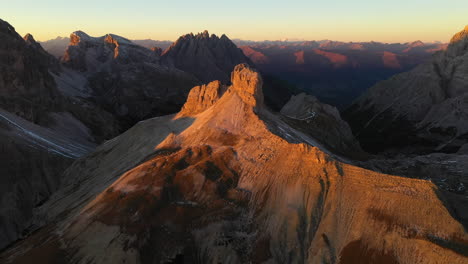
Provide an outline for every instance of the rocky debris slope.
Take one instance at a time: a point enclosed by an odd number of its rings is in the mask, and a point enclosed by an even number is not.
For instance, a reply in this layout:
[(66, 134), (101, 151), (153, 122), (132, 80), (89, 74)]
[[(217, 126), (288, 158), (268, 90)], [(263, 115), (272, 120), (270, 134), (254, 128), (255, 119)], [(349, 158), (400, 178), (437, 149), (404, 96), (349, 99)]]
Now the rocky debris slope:
[(77, 104), (78, 100), (67, 96), (62, 89), (69, 89), (74, 85), (73, 78), (63, 83), (57, 83), (57, 78), (63, 78), (65, 73), (58, 61), (46, 52), (29, 33), (22, 39), (11, 25), (0, 19), (0, 100), (0, 158), (1, 162), (0, 171), (1, 192), (0, 199), (0, 249), (21, 237), (31, 223), (32, 212), (34, 207), (44, 202), (59, 185), (61, 175), (65, 169), (73, 160), (90, 152), (103, 137), (114, 135), (116, 131), (113, 118), (91, 102), (84, 104)]
[(438, 188), (437, 194), (449, 210), (451, 214), (468, 229), (468, 198), (467, 194), (468, 180), (468, 153), (459, 152), (455, 154), (435, 153), (424, 155), (416, 155), (411, 156), (401, 155), (391, 157), (379, 156), (375, 156), (370, 159), (357, 163), (361, 166), (374, 171), (420, 179), (429, 180), (435, 184)]
[(356, 139), (355, 139), (349, 126), (346, 122), (341, 119), (339, 112), (335, 107), (322, 103), (318, 99), (313, 96), (302, 93), (292, 97), (289, 101), (281, 110), (281, 114), (285, 117), (284, 120), (293, 127), (303, 132), (308, 134), (333, 150), (334, 153), (339, 153), (346, 156), (350, 156), (356, 158), (363, 158), (365, 155)]
[(85, 75), (92, 98), (106, 109), (113, 114), (127, 126), (150, 116), (177, 112), (183, 103), (190, 88), (197, 84), (198, 80), (190, 74), (179, 70), (173, 67), (167, 67), (160, 63), (160, 56), (158, 52), (137, 45), (125, 38), (111, 34), (100, 37), (91, 37), (80, 30), (71, 34), (70, 43), (62, 59), (64, 65)]
[(236, 45), (224, 34), (220, 37), (213, 34), (210, 36), (207, 30), (196, 35), (191, 34), (187, 34), (181, 37), (164, 52), (162, 56), (163, 62), (169, 65), (172, 65), (181, 70), (192, 73), (200, 80), (206, 83), (216, 80), (226, 83), (230, 80), (229, 76), (236, 64), (243, 63), (251, 63), (250, 61)]
[(186, 107), (182, 117), (174, 115), (150, 119), (140, 123), (120, 136), (102, 145), (92, 154), (75, 162), (66, 172), (64, 186), (38, 210), (37, 223), (47, 225), (0, 255), (2, 263), (25, 263), (33, 261), (87, 263), (165, 263), (169, 262), (232, 263), (443, 263), (466, 263), (468, 235), (462, 225), (453, 218), (437, 195), (436, 186), (429, 181), (381, 174), (344, 163), (341, 158), (331, 154), (311, 137), (292, 128), (264, 107), (261, 75), (246, 65), (238, 65), (232, 75), (232, 85), (221, 95), (215, 84), (197, 88), (190, 100), (200, 102), (201, 108)]
[(0, 136), (1, 140), (0, 157), (0, 221), (1, 225), (0, 232), (0, 249), (28, 233), (27, 229), (32, 223), (33, 209), (45, 202), (52, 193), (57, 189), (60, 182), (60, 175), (74, 160), (91, 152), (96, 146), (90, 142), (91, 135), (88, 129), (67, 114), (53, 114), (54, 119), (64, 124), (64, 128), (57, 127), (45, 128), (32, 123), (6, 111), (0, 109)]
[(400, 74), (377, 84), (356, 101), (344, 114), (345, 119), (349, 121), (362, 146), (371, 151), (380, 151), (386, 148), (398, 146), (417, 145), (421, 147), (421, 151), (436, 151), (456, 152), (468, 139), (468, 27), (453, 37), (446, 51), (435, 54), (431, 62), (420, 65), (411, 71)]

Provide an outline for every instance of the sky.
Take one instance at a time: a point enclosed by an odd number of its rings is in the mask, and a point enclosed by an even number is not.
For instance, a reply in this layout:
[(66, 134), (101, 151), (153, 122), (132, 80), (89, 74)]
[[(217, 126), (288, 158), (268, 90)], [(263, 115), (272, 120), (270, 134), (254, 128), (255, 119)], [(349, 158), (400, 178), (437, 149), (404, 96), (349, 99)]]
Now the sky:
[(7, 21), (22, 35), (30, 33), (38, 40), (43, 41), (60, 36), (69, 36), (73, 31), (81, 30), (92, 36), (102, 36), (110, 32), (131, 39), (175, 40), (181, 35), (192, 32), (196, 33), (205, 30), (218, 35), (225, 34), (232, 39), (257, 40), (279, 40), (283, 39), (357, 41), (404, 42), (419, 40), (427, 42), (436, 41), (448, 42), (453, 34), (463, 29), (468, 23), (468, 0), (325, 0), (321, 1), (315, 0), (232, 0), (228, 1), (218, 0), (168, 0), (164, 1), (154, 0), (70, 0), (0, 0), (0, 18)]

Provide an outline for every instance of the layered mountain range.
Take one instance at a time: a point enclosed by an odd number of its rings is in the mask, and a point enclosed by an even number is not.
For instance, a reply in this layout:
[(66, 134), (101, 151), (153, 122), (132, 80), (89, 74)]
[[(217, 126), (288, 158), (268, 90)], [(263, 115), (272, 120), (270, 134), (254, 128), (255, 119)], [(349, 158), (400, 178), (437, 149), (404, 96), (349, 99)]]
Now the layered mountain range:
[(414, 149), (417, 145), (419, 152), (441, 151), (446, 152), (457, 152), (461, 146), (468, 142), (468, 33), (468, 26), (452, 38), (446, 50), (435, 54), (432, 60), (418, 66), (413, 70), (394, 76), (387, 80), (380, 82), (371, 88), (352, 105), (345, 113), (345, 117), (351, 124), (355, 133), (365, 148), (371, 151), (381, 151), (388, 148), (410, 146)]
[[(405, 60), (420, 63), (443, 45), (418, 42), (402, 44), (319, 42), (249, 44), (240, 49), (225, 35), (218, 37), (207, 32), (185, 35), (165, 49), (147, 40), (143, 44), (112, 34), (94, 38), (81, 31), (72, 32), (62, 56), (52, 57), (29, 33), (22, 39), (9, 23), (0, 21), (0, 263), (468, 263), (468, 200), (466, 194), (468, 183), (468, 148), (465, 129), (468, 28), (454, 36), (446, 50), (437, 52), (431, 61), (376, 85), (344, 112), (345, 122), (336, 107), (321, 102), (319, 97), (302, 93), (281, 75), (268, 75), (271, 63), (307, 74), (313, 69), (322, 73), (360, 67), (378, 68), (377, 61), (385, 68), (404, 70)], [(359, 73), (376, 78), (371, 70)]]
[[(17, 34), (13, 26), (0, 19), (0, 124), (2, 165), (0, 169), (2, 186), (0, 218), (0, 248), (28, 233), (33, 209), (44, 202), (59, 186), (63, 170), (71, 164), (75, 159), (87, 154), (94, 149), (96, 145), (116, 136), (139, 121), (152, 116), (177, 112), (183, 104), (190, 89), (201, 81), (191, 73), (161, 62), (161, 49), (148, 49), (138, 45), (122, 37), (111, 34), (100, 37), (92, 37), (81, 31), (73, 32), (69, 38), (70, 42), (59, 60), (50, 55), (28, 34), (23, 38)], [(215, 42), (222, 42), (225, 48), (234, 47), (242, 57), (238, 58), (241, 63), (247, 58), (234, 46), (226, 45), (227, 37), (213, 38), (207, 43), (203, 37), (192, 43), (200, 47)], [(212, 65), (209, 61), (214, 58), (206, 57), (199, 60), (201, 64)], [(226, 73), (220, 72), (217, 67), (214, 75), (223, 80)], [(228, 74), (234, 67), (224, 69)], [(218, 53), (229, 52), (218, 49)]]
[(421, 63), (429, 60), (434, 52), (445, 49), (446, 44), (432, 43), (425, 44), (419, 41), (401, 44), (390, 44), (374, 42), (357, 42), (319, 41), (308, 41), (304, 42), (239, 42), (240, 47), (246, 56), (250, 58), (260, 70), (266, 74), (275, 76), (296, 85), (300, 89), (314, 95), (324, 102), (343, 108), (351, 104), (353, 100), (378, 81), (386, 79), (395, 74), (409, 70)]
[[(70, 37), (61, 37), (59, 36), (54, 39), (49, 40), (40, 42), (40, 45), (49, 53), (58, 59), (62, 57), (70, 42)], [(148, 39), (142, 39), (140, 40), (130, 40), (134, 43), (141, 46), (149, 49), (158, 48), (165, 50), (174, 43), (171, 41), (164, 41)]]
[(90, 97), (120, 119), (128, 122), (127, 127), (144, 118), (160, 114), (165, 114), (177, 111), (183, 103), (190, 88), (198, 83), (197, 79), (191, 74), (160, 63), (160, 54), (152, 50), (137, 45), (125, 38), (110, 34), (97, 38), (91, 37), (80, 30), (71, 34), (70, 43), (62, 59), (63, 65), (83, 74), (87, 81), (82, 89), (81, 97)]
[(146, 120), (110, 142), (102, 145), (91, 155), (74, 163), (66, 172), (63, 187), (37, 211), (38, 223), (46, 226), (0, 255), (4, 263), (25, 263), (41, 258), (44, 262), (103, 263), (127, 262), (134, 263), (244, 263), (248, 262), (293, 263), (467, 263), (466, 248), (468, 237), (462, 225), (453, 218), (439, 199), (432, 182), (382, 174), (353, 166), (340, 156), (336, 156), (312, 137), (289, 126), (264, 106), (260, 73), (244, 64), (234, 68), (229, 88), (215, 83), (194, 88), (183, 110), (178, 114)]
[[(263, 72), (265, 79), (266, 100), (270, 107), (278, 111), (288, 100), (277, 100), (283, 97), (289, 98), (293, 94), (305, 92), (313, 94), (323, 101), (336, 106), (341, 109), (350, 105), (352, 101), (377, 82), (386, 79), (394, 74), (406, 71), (423, 62), (430, 60), (432, 54), (446, 48), (448, 44), (440, 43), (424, 43), (420, 41), (405, 43), (355, 42), (345, 42), (325, 40), (321, 41), (265, 41), (257, 42), (253, 41), (233, 40), (249, 59), (231, 59), (244, 57), (233, 47), (231, 40), (218, 42), (208, 39), (217, 37), (205, 32), (197, 34), (188, 34), (181, 37), (174, 43), (169, 41), (143, 40), (131, 40), (136, 44), (150, 49), (157, 47), (163, 53), (168, 53), (164, 61), (181, 69), (195, 74), (200, 81), (209, 82), (214, 80), (229, 81), (228, 74), (233, 65), (244, 62), (253, 63)], [(69, 42), (69, 38), (58, 38), (40, 43), (45, 49), (56, 57), (62, 57)], [(295, 87), (285, 94), (286, 86)], [(220, 53), (224, 50), (229, 50), (233, 53)], [(192, 58), (187, 60), (187, 56)], [(210, 58), (208, 63), (206, 58)]]

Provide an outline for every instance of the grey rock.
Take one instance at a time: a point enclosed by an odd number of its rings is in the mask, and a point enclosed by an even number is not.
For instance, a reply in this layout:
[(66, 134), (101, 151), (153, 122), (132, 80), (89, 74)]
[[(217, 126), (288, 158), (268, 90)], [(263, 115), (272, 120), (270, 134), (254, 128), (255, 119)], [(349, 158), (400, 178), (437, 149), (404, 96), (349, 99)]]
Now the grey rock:
[(290, 125), (312, 136), (316, 139), (330, 147), (336, 152), (357, 158), (363, 157), (364, 153), (355, 139), (349, 126), (346, 122), (341, 119), (339, 111), (335, 107), (322, 103), (313, 96), (302, 93), (298, 95), (293, 95), (286, 105), (281, 109), (281, 113)]
[(224, 34), (220, 37), (213, 34), (210, 36), (207, 30), (196, 35), (191, 34), (187, 34), (181, 37), (162, 54), (162, 61), (167, 64), (187, 72), (193, 73), (197, 78), (206, 83), (216, 80), (226, 83), (230, 81), (230, 74), (236, 65), (242, 63), (247, 63), (252, 64), (251, 62), (235, 44)]
[(344, 116), (351, 124), (355, 133), (365, 148), (377, 150), (381, 150), (396, 145), (422, 145), (426, 151), (444, 151), (453, 152), (468, 141), (468, 27), (453, 37), (446, 51), (437, 53), (433, 57), (432, 61), (421, 65), (411, 71), (396, 75), (388, 80), (380, 82), (371, 88), (362, 96), (345, 112)]

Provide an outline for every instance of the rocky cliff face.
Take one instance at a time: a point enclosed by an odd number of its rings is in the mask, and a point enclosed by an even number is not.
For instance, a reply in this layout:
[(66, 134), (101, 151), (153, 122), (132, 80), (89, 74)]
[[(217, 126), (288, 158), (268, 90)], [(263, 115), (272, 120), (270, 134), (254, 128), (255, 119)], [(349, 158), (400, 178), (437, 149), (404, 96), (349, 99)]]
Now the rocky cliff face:
[(192, 73), (200, 80), (206, 83), (214, 80), (218, 80), (224, 83), (229, 82), (231, 73), (235, 65), (242, 63), (250, 63), (250, 61), (236, 45), (225, 35), (219, 37), (213, 34), (210, 36), (207, 30), (196, 35), (188, 34), (181, 37), (163, 53), (162, 58), (163, 62), (169, 65), (172, 65), (184, 71)]
[[(64, 94), (61, 88), (69, 88), (75, 84), (71, 81), (61, 84), (57, 84), (57, 76), (63, 79), (65, 73), (58, 61), (42, 49), (29, 33), (23, 39), (16, 33), (13, 27), (6, 22), (0, 20), (0, 91), (0, 191), (0, 249), (28, 233), (33, 209), (47, 200), (51, 193), (55, 191), (60, 183), (61, 175), (65, 169), (73, 160), (86, 154), (93, 150), (97, 141), (102, 140), (102, 136), (109, 136), (108, 130), (115, 133), (112, 117), (108, 118), (102, 110), (91, 103), (81, 104)], [(91, 123), (91, 126), (84, 125)]]
[(64, 65), (78, 71), (82, 72), (86, 77), (91, 90), (91, 95), (99, 104), (122, 120), (128, 126), (146, 117), (166, 113), (172, 113), (177, 111), (183, 103), (190, 88), (198, 83), (195, 77), (174, 68), (165, 66), (160, 63), (160, 52), (156, 50), (151, 50), (137, 45), (125, 38), (111, 34), (97, 38), (91, 37), (80, 30), (71, 34), (70, 43), (62, 60)]
[(93, 150), (95, 146), (92, 142), (92, 136), (90, 131), (68, 113), (56, 113), (51, 116), (57, 123), (61, 123), (62, 128), (57, 126), (50, 128), (41, 127), (6, 111), (0, 109), (0, 224), (0, 249), (12, 242), (27, 235), (32, 222), (32, 217), (34, 208), (44, 203), (59, 186), (62, 172), (77, 158), (87, 154)]
[(16, 33), (15, 29), (11, 25), (0, 19), (0, 36), (2, 40), (0, 44), (0, 107), (26, 119), (36, 123), (43, 123), (47, 122), (46, 118), (44, 113), (50, 111), (59, 111), (63, 109), (63, 99), (56, 87), (53, 77), (49, 74), (50, 66), (54, 58), (45, 52), (34, 40), (32, 36), (28, 34), (24, 39)]
[(422, 147), (422, 151), (430, 151), (434, 150), (452, 152), (456, 152), (468, 139), (468, 54), (468, 28), (465, 29), (453, 37), (446, 51), (438, 53), (433, 57), (432, 61), (419, 66), (411, 71), (394, 76), (388, 80), (379, 83), (373, 87), (355, 102), (346, 112), (344, 116), (351, 124), (355, 133), (361, 141), (363, 146), (368, 149), (377, 151), (393, 146), (418, 145)]
[[(346, 163), (311, 137), (294, 129), (264, 107), (262, 100), (262, 79), (256, 71), (246, 65), (235, 67), (231, 80), (232, 85), (223, 92), (217, 83), (195, 88), (182, 116), (174, 115), (145, 120), (115, 139), (102, 145), (91, 155), (74, 163), (67, 171), (63, 188), (38, 210), (37, 218), (48, 225), (0, 255), (3, 263), (23, 263), (40, 259), (45, 262), (106, 263), (126, 262), (133, 263), (199, 262), (204, 263), (357, 263), (467, 263), (466, 247), (468, 235), (462, 225), (453, 218), (437, 195), (436, 186), (429, 181), (393, 176), (370, 171)], [(195, 101), (200, 102), (200, 108), (190, 106)]]
[(351, 156), (355, 158), (363, 158), (365, 155), (356, 139), (355, 139), (349, 126), (346, 122), (341, 119), (339, 112), (335, 107), (322, 103), (315, 97), (302, 93), (292, 97), (286, 105), (281, 109), (281, 113), (284, 117), (284, 120), (293, 127), (301, 131), (310, 135), (333, 150), (334, 153), (340, 153), (346, 156)]

